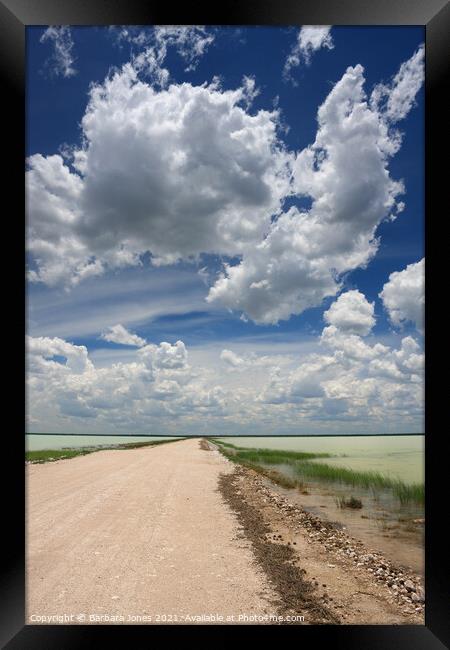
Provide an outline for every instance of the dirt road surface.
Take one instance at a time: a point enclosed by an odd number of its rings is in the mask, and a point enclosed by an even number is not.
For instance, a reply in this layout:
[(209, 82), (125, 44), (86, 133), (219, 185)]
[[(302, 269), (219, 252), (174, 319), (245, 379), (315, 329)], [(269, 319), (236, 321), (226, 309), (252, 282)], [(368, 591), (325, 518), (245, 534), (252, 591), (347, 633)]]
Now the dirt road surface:
[(71, 459), (37, 465), (27, 465), (27, 554), (26, 616), (28, 623), (100, 624), (211, 623), (274, 623), (267, 616), (305, 614), (304, 624), (423, 624), (423, 604), (408, 601), (406, 575), (399, 593), (393, 593), (389, 581), (368, 566), (353, 561), (353, 546), (361, 556), (365, 552), (354, 544), (335, 549), (339, 533), (333, 529), (328, 532), (319, 519), (311, 524), (309, 517), (275, 494), (254, 471), (235, 466), (204, 440), (189, 439), (158, 446), (124, 450), (106, 450)]
[[(36, 623), (36, 617), (60, 615), (85, 616), (70, 622), (87, 624), (91, 615), (125, 617), (125, 623), (160, 622), (157, 616), (178, 618), (216, 613), (223, 615), (263, 614), (273, 611), (270, 601), (272, 592), (263, 572), (254, 562), (249, 543), (239, 538), (238, 522), (216, 490), (219, 474), (232, 471), (232, 466), (218, 454), (202, 451), (197, 439), (137, 449), (102, 451), (68, 460), (27, 466), (27, 623)], [(128, 621), (129, 616), (151, 616), (151, 621)]]

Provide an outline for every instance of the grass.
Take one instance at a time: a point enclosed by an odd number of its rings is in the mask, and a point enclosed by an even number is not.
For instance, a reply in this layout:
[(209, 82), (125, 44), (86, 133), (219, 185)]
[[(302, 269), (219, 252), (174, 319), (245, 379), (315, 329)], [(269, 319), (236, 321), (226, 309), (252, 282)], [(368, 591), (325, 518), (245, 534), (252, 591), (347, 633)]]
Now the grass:
[(84, 447), (52, 450), (46, 449), (47, 450), (25, 451), (25, 460), (33, 464), (38, 463), (52, 462), (63, 459), (67, 459), (103, 450), (117, 450), (132, 449), (149, 446), (155, 446), (161, 444), (165, 444), (181, 440), (182, 438), (142, 442), (120, 443), (116, 445), (96, 447)]
[(79, 448), (75, 449), (69, 449), (47, 450), (25, 451), (25, 460), (32, 463), (41, 463), (50, 462), (62, 459), (76, 457), (74, 456), (85, 455), (99, 450), (95, 448)]
[(303, 481), (292, 479), (277, 471), (265, 468), (258, 464), (242, 458), (225, 448), (220, 448), (221, 453), (231, 461), (252, 469), (261, 475), (271, 480), (282, 487), (289, 489), (292, 489), (297, 487), (300, 489), (305, 487)]
[(245, 449), (245, 448), (237, 446), (231, 443), (223, 442), (223, 441), (213, 437), (209, 438), (206, 439), (208, 439), (212, 442), (218, 445), (220, 445), (224, 447), (236, 449)]
[(297, 461), (303, 461), (318, 458), (326, 458), (330, 457), (330, 454), (324, 453), (313, 453), (279, 450), (263, 449), (247, 449), (243, 450), (237, 449), (235, 453), (241, 459), (256, 463), (279, 464), (291, 464)]
[(292, 451), (263, 448), (254, 448), (240, 447), (231, 443), (226, 443), (215, 438), (210, 438), (211, 442), (215, 443), (216, 445), (230, 449), (242, 460), (257, 463), (262, 462), (270, 464), (285, 464), (294, 462), (298, 460), (307, 460), (315, 458), (327, 458), (332, 456), (327, 453), (313, 453)]
[[(232, 444), (212, 439), (222, 452), (231, 460), (251, 467), (260, 473), (272, 471), (260, 467), (261, 463), (270, 465), (285, 464), (290, 464), (300, 480), (285, 477), (285, 481), (291, 484), (290, 487), (301, 487), (304, 479), (316, 479), (325, 481), (342, 483), (354, 487), (360, 487), (371, 489), (374, 493), (379, 490), (390, 490), (399, 500), (403, 504), (412, 502), (423, 505), (425, 500), (425, 490), (424, 485), (419, 483), (407, 484), (399, 479), (395, 479), (376, 471), (359, 471), (337, 466), (333, 466), (323, 463), (313, 462), (315, 458), (330, 458), (332, 454), (320, 453), (311, 453), (269, 449), (247, 448), (238, 447)], [(280, 484), (280, 479), (274, 481)]]
[(170, 439), (142, 442), (122, 443), (107, 448), (110, 449), (131, 449), (143, 447), (148, 446), (156, 446), (160, 444), (166, 444), (179, 441), (185, 438), (171, 438)]
[(391, 490), (401, 503), (414, 502), (420, 504), (424, 504), (425, 498), (425, 489), (423, 484), (407, 484), (400, 480), (391, 478), (379, 472), (371, 471), (357, 471), (342, 467), (328, 465), (324, 463), (304, 462), (297, 462), (295, 465), (295, 470), (301, 477), (314, 478), (334, 482), (344, 483), (355, 487), (359, 486), (367, 489), (378, 490), (382, 489)]
[(343, 497), (339, 497), (336, 501), (338, 507), (342, 509), (345, 508), (356, 509), (360, 509), (364, 506), (363, 505), (361, 500), (352, 496), (347, 500)]

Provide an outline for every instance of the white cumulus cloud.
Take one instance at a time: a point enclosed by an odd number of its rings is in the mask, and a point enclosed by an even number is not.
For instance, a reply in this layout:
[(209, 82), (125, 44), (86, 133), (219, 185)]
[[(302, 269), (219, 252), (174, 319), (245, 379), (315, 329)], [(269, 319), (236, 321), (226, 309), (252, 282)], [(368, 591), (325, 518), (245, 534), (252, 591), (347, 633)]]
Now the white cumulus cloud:
[(233, 368), (237, 368), (244, 367), (245, 363), (244, 359), (232, 351), (227, 349), (223, 349), (220, 355), (220, 359)]
[(105, 269), (138, 264), (140, 254), (150, 250), (154, 264), (168, 264), (198, 256), (203, 252), (230, 255), (240, 254), (245, 247), (260, 240), (289, 189), (288, 155), (278, 137), (278, 112), (260, 111), (251, 116), (244, 106), (253, 87), (247, 80), (240, 89), (223, 91), (217, 84), (195, 86), (185, 83), (159, 91), (139, 80), (134, 69), (129, 66), (93, 90), (82, 123), (85, 146), (74, 152), (73, 168), (69, 167), (59, 155), (47, 156), (37, 154), (28, 158), (27, 187), (28, 222), (28, 247), (33, 257), (30, 279), (52, 285), (60, 284), (73, 285), (88, 275), (101, 274)]
[(384, 306), (388, 313), (391, 321), (394, 325), (399, 326), (408, 322), (413, 322), (419, 331), (423, 333), (424, 323), (425, 289), (425, 260), (423, 259), (418, 262), (407, 266), (404, 270), (391, 273), (388, 281), (379, 295), (383, 302)]
[(224, 272), (209, 292), (208, 300), (242, 312), (257, 323), (275, 323), (319, 304), (325, 297), (334, 295), (339, 291), (341, 274), (367, 265), (376, 252), (379, 244), (376, 234), (377, 227), (383, 220), (392, 219), (405, 207), (397, 199), (404, 190), (403, 183), (390, 178), (388, 166), (389, 157), (399, 150), (401, 142), (399, 134), (390, 131), (384, 117), (371, 107), (364, 89), (364, 71), (361, 65), (349, 68), (332, 90), (318, 111), (318, 132), (314, 143), (297, 154), (293, 169), (293, 189), (297, 194), (311, 199), (311, 209), (302, 211), (293, 207), (273, 222), (265, 237), (258, 245), (246, 249), (239, 264), (225, 266)]
[[(401, 135), (391, 126), (411, 108), (419, 85), (408, 83), (408, 101), (401, 110), (388, 110), (380, 103), (378, 86), (369, 98), (364, 89), (364, 71), (361, 65), (348, 68), (318, 110), (318, 129), (314, 143), (299, 152), (289, 151), (281, 139), (279, 111), (260, 110), (251, 115), (248, 107), (256, 93), (255, 81), (247, 76), (236, 90), (223, 90), (217, 80), (197, 87), (185, 82), (158, 89), (141, 80), (135, 65), (128, 64), (91, 90), (88, 106), (82, 121), (83, 147), (73, 150), (72, 164), (58, 155), (35, 154), (28, 159), (27, 184), (28, 248), (31, 255), (30, 280), (69, 287), (109, 270), (140, 264), (143, 253), (150, 252), (153, 265), (169, 265), (181, 260), (198, 260), (203, 253), (231, 258), (210, 289), (207, 301), (238, 312), (257, 323), (273, 324), (317, 305), (340, 292), (342, 275), (368, 264), (378, 249), (377, 228), (382, 221), (394, 219), (405, 205), (398, 198), (404, 191), (403, 182), (390, 178), (389, 159), (401, 147)], [(403, 64), (389, 87), (389, 97), (395, 97), (416, 66), (417, 53)], [(311, 207), (282, 210), (285, 199), (294, 195), (311, 200)]]
[(301, 429), (320, 431), (322, 426), (339, 428), (339, 422), (358, 431), (362, 426), (367, 430), (394, 429), (408, 425), (420, 429), (423, 416), (423, 375), (424, 355), (419, 343), (411, 336), (403, 337), (399, 344), (388, 345), (339, 330), (332, 324), (324, 329), (318, 346), (302, 348), (278, 347), (276, 343), (260, 348), (261, 353), (269, 348), (273, 354), (227, 352), (221, 355), (224, 363), (231, 361), (230, 369), (238, 372), (217, 373), (217, 349), (208, 355), (207, 349), (192, 352), (193, 356), (188, 365), (188, 352), (183, 342), (151, 344), (117, 356), (105, 365), (98, 365), (102, 358), (96, 352), (91, 358), (85, 346), (75, 345), (59, 338), (27, 337), (28, 416), (37, 428), (43, 422), (56, 428), (64, 426), (83, 431), (85, 418), (89, 418), (90, 431), (158, 431), (162, 433), (205, 433), (209, 431), (266, 433), (297, 432)]
[(64, 367), (75, 373), (84, 372), (91, 369), (92, 365), (88, 357), (87, 347), (74, 345), (58, 337), (36, 337), (26, 336), (26, 346), (32, 370), (44, 372), (46, 369), (62, 365), (54, 360), (55, 356), (65, 358)]
[(296, 415), (302, 417), (308, 422), (320, 421), (333, 422), (340, 420), (347, 422), (358, 422), (366, 427), (370, 421), (384, 427), (394, 421), (402, 423), (409, 421), (421, 422), (423, 415), (423, 381), (424, 355), (417, 341), (410, 336), (403, 338), (398, 347), (384, 345), (379, 342), (366, 342), (358, 335), (340, 331), (334, 324), (324, 328), (320, 340), (325, 350), (321, 353), (313, 353), (305, 356), (296, 367), (282, 370), (278, 367), (273, 369), (269, 380), (256, 399), (261, 403), (283, 409), (295, 408)]
[(340, 295), (339, 297), (324, 314), (324, 318), (327, 323), (335, 326), (340, 330), (350, 334), (365, 335), (369, 334), (375, 324), (374, 309), (374, 303), (368, 302), (364, 295), (357, 290), (350, 290)]
[(303, 62), (307, 65), (310, 65), (312, 54), (322, 48), (333, 49), (334, 46), (331, 34), (331, 26), (303, 26), (298, 32), (296, 42), (286, 60), (283, 72), (284, 78), (293, 81), (291, 74), (292, 68), (297, 67)]
[(212, 376), (198, 367), (195, 373), (187, 364), (187, 351), (182, 341), (177, 341), (174, 345), (164, 342), (159, 345), (148, 345), (135, 351), (135, 359), (127, 362), (117, 362), (105, 367), (98, 367), (90, 360), (85, 347), (74, 345), (58, 338), (27, 337), (29, 410), (31, 417), (39, 421), (42, 414), (60, 421), (66, 417), (77, 423), (88, 417), (99, 426), (118, 427), (124, 426), (141, 429), (146, 423), (157, 422), (170, 430), (177, 418), (186, 417), (188, 421), (196, 415), (215, 417), (223, 412), (226, 400), (226, 391), (212, 382)]
[(415, 98), (417, 93), (423, 84), (424, 79), (425, 49), (424, 44), (421, 44), (411, 58), (402, 64), (399, 70), (392, 80), (390, 84), (377, 84), (372, 95), (372, 103), (390, 122), (395, 122), (404, 118), (409, 112), (414, 104)]
[(152, 344), (147, 345), (139, 350), (139, 358), (147, 365), (154, 366), (158, 368), (169, 369), (182, 369), (187, 367), (187, 351), (183, 342), (179, 340), (173, 345), (163, 341), (159, 346)]
[(142, 338), (137, 335), (130, 332), (121, 324), (117, 324), (109, 327), (107, 331), (102, 333), (101, 338), (109, 342), (111, 342), (129, 346), (141, 347), (146, 345), (146, 340)]

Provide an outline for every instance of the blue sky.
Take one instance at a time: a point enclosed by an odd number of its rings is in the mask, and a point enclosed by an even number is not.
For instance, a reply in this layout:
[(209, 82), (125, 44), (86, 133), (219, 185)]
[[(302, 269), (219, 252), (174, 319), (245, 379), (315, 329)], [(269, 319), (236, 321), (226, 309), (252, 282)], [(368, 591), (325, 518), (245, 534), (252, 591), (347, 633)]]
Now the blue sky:
[(424, 170), (423, 28), (408, 27), (306, 27), (279, 28), (36, 28), (27, 28), (27, 153), (29, 414), (31, 431), (150, 432), (292, 433), (422, 431)]

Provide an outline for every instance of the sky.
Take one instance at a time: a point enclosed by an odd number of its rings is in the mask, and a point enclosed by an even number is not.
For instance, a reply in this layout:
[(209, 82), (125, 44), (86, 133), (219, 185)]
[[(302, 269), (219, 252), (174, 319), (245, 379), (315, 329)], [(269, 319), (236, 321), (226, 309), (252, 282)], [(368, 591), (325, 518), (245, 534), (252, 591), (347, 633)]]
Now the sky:
[(27, 149), (26, 153), (27, 281), (27, 431), (34, 432), (264, 435), (423, 432), (424, 296), (424, 30), (420, 27), (156, 27), (142, 26), (92, 27), (27, 27)]

